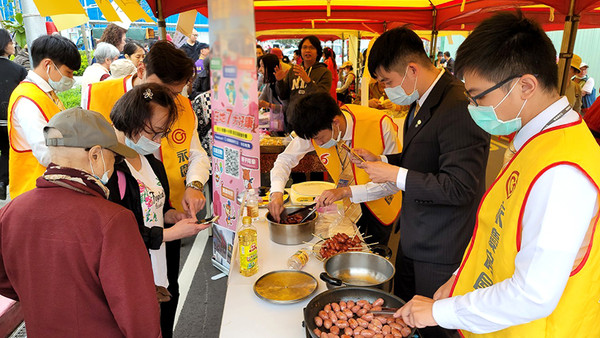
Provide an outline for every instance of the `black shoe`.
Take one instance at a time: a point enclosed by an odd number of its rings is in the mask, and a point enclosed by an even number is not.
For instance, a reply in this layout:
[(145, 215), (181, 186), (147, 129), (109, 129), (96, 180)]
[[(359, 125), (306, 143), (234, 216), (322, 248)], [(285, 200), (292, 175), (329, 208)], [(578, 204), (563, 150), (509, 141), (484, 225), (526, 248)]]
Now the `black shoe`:
[(4, 182), (0, 182), (0, 200), (6, 200), (7, 196), (6, 191), (6, 186)]

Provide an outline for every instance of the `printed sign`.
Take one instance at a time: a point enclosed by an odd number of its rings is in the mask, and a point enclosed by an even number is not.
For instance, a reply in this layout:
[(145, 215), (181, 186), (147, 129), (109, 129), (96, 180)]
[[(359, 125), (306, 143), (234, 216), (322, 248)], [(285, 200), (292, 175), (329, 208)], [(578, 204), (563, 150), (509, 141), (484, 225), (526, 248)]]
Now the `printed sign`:
[(211, 46), (211, 108), (214, 146), (213, 147), (213, 204), (214, 214), (221, 216), (214, 228), (220, 234), (214, 237), (213, 263), (221, 270), (229, 269), (231, 261), (231, 250), (234, 242), (236, 230), (244, 216), (241, 206), (243, 193), (252, 188), (257, 190), (260, 186), (260, 149), (258, 129), (258, 98), (254, 34), (254, 22), (252, 16), (231, 18), (226, 15), (212, 17), (210, 34)]

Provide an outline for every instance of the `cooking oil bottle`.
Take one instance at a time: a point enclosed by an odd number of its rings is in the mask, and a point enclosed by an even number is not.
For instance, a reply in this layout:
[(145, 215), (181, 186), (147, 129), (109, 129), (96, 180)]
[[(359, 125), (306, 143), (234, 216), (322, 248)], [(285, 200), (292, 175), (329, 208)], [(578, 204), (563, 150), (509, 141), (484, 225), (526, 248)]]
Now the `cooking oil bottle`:
[(247, 277), (254, 275), (258, 270), (257, 241), (257, 233), (256, 229), (252, 224), (252, 218), (246, 215), (242, 220), (242, 226), (238, 232), (239, 253), (240, 261), (240, 274)]

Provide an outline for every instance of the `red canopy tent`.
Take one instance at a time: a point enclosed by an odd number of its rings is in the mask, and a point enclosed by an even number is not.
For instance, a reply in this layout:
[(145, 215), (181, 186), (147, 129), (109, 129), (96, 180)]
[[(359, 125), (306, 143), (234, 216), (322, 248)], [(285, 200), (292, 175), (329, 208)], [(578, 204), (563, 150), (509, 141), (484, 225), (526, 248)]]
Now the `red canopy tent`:
[[(428, 30), (432, 31), (430, 55), (435, 49), (435, 44), (439, 30), (472, 30), (478, 22), (501, 10), (515, 10), (519, 8), (529, 17), (534, 18), (547, 30), (555, 30), (564, 29), (563, 43), (561, 48), (559, 66), (562, 85), (567, 83), (567, 72), (572, 55), (576, 32), (579, 27), (584, 28), (600, 27), (600, 10), (595, 10), (600, 4), (600, 0), (533, 0), (529, 1), (491, 0), (431, 0), (427, 1), (383, 0), (365, 6), (364, 1), (352, 0), (339, 1), (335, 0), (309, 0), (303, 1), (293, 0), (273, 1), (255, 0), (255, 11), (256, 31), (302, 29), (339, 29), (370, 32), (380, 34), (391, 28), (410, 23), (415, 30)], [(158, 19), (158, 23), (162, 35), (165, 27), (164, 18), (194, 8), (204, 15), (208, 15), (207, 0), (147, 0)], [(268, 36), (274, 38), (278, 35), (272, 34)]]

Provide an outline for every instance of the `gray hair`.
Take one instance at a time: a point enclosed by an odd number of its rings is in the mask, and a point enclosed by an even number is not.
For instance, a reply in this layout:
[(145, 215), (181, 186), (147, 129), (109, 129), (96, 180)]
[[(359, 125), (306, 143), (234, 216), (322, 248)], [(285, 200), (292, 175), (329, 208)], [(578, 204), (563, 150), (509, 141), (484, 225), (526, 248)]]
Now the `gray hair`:
[(112, 60), (119, 56), (120, 54), (119, 50), (113, 45), (105, 42), (102, 42), (97, 45), (94, 55), (97, 63), (102, 64), (108, 60)]

